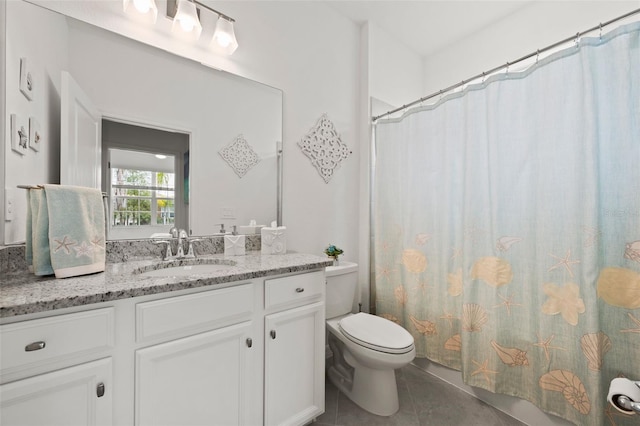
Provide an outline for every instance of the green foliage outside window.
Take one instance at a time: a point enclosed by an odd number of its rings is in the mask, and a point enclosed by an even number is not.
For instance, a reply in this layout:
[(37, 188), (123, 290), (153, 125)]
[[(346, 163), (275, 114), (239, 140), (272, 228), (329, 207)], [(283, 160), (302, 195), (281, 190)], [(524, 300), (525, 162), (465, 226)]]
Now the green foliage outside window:
[(136, 226), (173, 224), (175, 215), (174, 196), (174, 174), (168, 173), (112, 168), (112, 226)]

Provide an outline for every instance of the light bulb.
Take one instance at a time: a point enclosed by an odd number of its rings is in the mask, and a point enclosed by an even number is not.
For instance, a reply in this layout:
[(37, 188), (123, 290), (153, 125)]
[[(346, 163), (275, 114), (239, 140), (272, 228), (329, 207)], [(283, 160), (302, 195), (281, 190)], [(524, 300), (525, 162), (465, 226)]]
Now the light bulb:
[(149, 1), (150, 0), (133, 0), (133, 4), (136, 10), (141, 13), (147, 13), (151, 9), (151, 5)]
[(172, 31), (177, 34), (181, 34), (189, 39), (197, 40), (199, 37), (202, 30), (202, 27), (199, 20), (196, 4), (188, 0), (178, 0), (176, 13), (172, 27)]
[(151, 24), (156, 22), (157, 16), (157, 7), (154, 0), (123, 0), (123, 4), (124, 12), (128, 14), (132, 17), (140, 22), (143, 22)]
[(217, 40), (218, 44), (222, 47), (224, 48), (228, 47), (231, 42), (231, 38), (228, 34), (224, 33), (222, 33), (218, 35)]
[(235, 35), (232, 21), (231, 20), (220, 15), (215, 28), (212, 44), (216, 45), (230, 55), (237, 49), (238, 45)]
[(186, 32), (191, 32), (193, 29), (195, 25), (194, 21), (191, 19), (184, 19), (184, 18), (179, 21), (181, 29)]

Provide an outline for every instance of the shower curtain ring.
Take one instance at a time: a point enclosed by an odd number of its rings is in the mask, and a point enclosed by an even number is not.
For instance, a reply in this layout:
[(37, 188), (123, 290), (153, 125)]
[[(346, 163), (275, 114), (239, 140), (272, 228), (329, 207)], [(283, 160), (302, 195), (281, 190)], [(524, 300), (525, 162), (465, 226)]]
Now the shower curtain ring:
[(537, 64), (539, 60), (540, 51), (538, 48), (536, 51), (536, 59), (535, 63)]
[(577, 49), (579, 46), (580, 37), (580, 33), (579, 31), (576, 35), (575, 44)]
[(602, 38), (602, 34), (603, 26), (601, 22), (599, 25), (599, 39), (601, 42)]
[(482, 72), (482, 78), (481, 83), (484, 83), (485, 79), (485, 72)]
[(510, 63), (507, 61), (506, 63), (505, 74), (508, 74), (509, 70)]

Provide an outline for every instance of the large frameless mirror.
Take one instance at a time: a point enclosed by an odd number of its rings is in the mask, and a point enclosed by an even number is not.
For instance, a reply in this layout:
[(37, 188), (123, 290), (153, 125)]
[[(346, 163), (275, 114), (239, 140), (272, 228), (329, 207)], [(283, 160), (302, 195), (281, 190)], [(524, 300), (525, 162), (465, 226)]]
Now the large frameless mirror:
[[(172, 225), (189, 230), (193, 236), (218, 234), (221, 226), (244, 225), (254, 220), (259, 224), (269, 224), (278, 217), (278, 142), (282, 140), (282, 91), (251, 80), (217, 70), (24, 1), (6, 3), (7, 21), (7, 70), (19, 67), (20, 58), (27, 56), (42, 95), (30, 103), (7, 90), (7, 111), (26, 111), (26, 115), (36, 115), (43, 128), (48, 143), (60, 145), (60, 175), (62, 184), (82, 184), (66, 180), (64, 172), (88, 164), (83, 160), (73, 163), (73, 157), (81, 158), (83, 148), (76, 143), (70, 150), (65, 146), (71, 138), (59, 135), (64, 109), (61, 76), (65, 71), (97, 112), (95, 120), (100, 129), (101, 155), (96, 163), (103, 191), (109, 195), (109, 239), (144, 238), (166, 233)], [(15, 162), (10, 155), (6, 160), (6, 187), (23, 184), (25, 172), (18, 170), (38, 166), (26, 156)], [(6, 86), (10, 89), (11, 73), (7, 72)], [(165, 167), (168, 162), (172, 163), (172, 173)]]

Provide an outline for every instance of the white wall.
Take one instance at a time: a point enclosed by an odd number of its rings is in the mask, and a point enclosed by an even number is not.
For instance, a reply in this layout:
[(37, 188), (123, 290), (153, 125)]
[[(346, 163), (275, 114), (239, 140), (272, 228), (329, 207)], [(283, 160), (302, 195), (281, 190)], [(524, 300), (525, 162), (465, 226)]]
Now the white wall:
[(640, 7), (640, 1), (534, 1), (492, 25), (423, 59), (423, 76), (424, 94), (414, 97), (417, 99), (424, 95), (430, 94), (456, 83), (531, 53), (590, 28), (617, 17)]
[[(15, 187), (19, 184), (59, 183), (59, 151), (60, 113), (59, 108), (60, 70), (67, 68), (66, 42), (67, 38), (66, 23), (63, 17), (52, 20), (47, 18), (49, 14), (42, 10), (25, 17), (21, 2), (9, 1), (6, 5), (8, 16), (17, 17), (7, 20), (6, 33), (6, 78), (3, 82), (6, 95), (5, 134), (4, 160), (5, 197), (13, 197), (14, 212), (12, 221), (3, 221), (6, 242), (24, 241), (26, 210), (26, 191)], [(28, 124), (29, 117), (35, 117), (39, 122), (43, 136), (40, 152), (29, 149), (24, 156), (12, 151), (10, 139), (10, 114), (18, 114)], [(30, 101), (19, 91), (20, 57), (26, 57), (28, 61), (28, 68), (32, 70), (34, 78), (34, 98)], [(29, 31), (24, 31), (25, 22), (29, 22)]]
[(385, 102), (390, 105), (401, 106), (415, 100), (423, 91), (422, 72), (422, 58), (412, 50), (379, 27), (373, 23), (369, 23), (369, 62), (370, 84), (370, 96)]
[[(3, 99), (0, 103), (0, 135), (4, 135), (6, 139), (5, 119), (6, 103), (6, 68), (6, 2), (0, 2), (0, 28), (5, 30), (0, 30), (0, 82), (4, 94)], [(5, 206), (5, 172), (0, 173), (0, 206)], [(5, 208), (0, 208), (0, 238), (0, 246), (4, 245), (4, 234), (5, 212)], [(0, 164), (5, 164), (5, 149), (0, 149)]]
[[(236, 31), (240, 47), (233, 57), (237, 69), (245, 75), (282, 89), (284, 93), (284, 162), (283, 221), (287, 228), (287, 249), (322, 255), (323, 250), (330, 242), (344, 249), (345, 260), (358, 261), (358, 226), (361, 220), (358, 214), (360, 136), (358, 126), (359, 30), (355, 24), (320, 2), (217, 2), (215, 7), (232, 16), (238, 23)], [(327, 185), (296, 144), (312, 128), (323, 113), (333, 122), (342, 139), (353, 152), (341, 165)]]
[(422, 90), (422, 62), (420, 56), (371, 21), (362, 25), (360, 29), (360, 74), (359, 79), (360, 95), (359, 99), (360, 111), (360, 174), (359, 217), (360, 255), (357, 261), (359, 265), (359, 292), (363, 310), (369, 312), (371, 307), (370, 292), (370, 210), (370, 199), (369, 194), (371, 182), (371, 142), (372, 134), (371, 117), (412, 101)]

